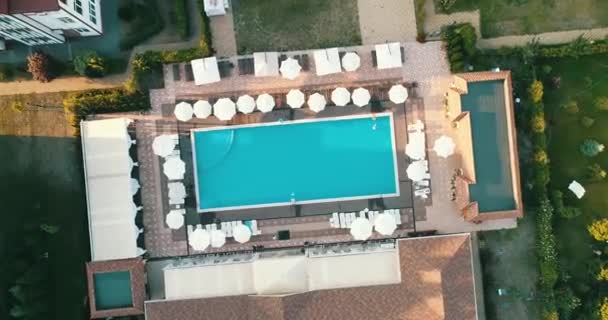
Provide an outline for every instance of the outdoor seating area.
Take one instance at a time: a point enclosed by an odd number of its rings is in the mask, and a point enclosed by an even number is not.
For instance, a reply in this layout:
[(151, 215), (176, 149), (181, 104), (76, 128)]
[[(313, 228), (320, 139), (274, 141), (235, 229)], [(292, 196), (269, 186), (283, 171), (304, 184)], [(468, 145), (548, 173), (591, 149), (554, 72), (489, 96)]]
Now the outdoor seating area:
[(411, 160), (407, 170), (408, 177), (413, 181), (414, 189), (414, 196), (424, 199), (428, 198), (431, 192), (430, 185), (431, 176), (429, 172), (427, 156), (426, 155), (426, 144), (425, 127), (423, 122), (418, 119), (415, 123), (408, 125), (408, 142), (406, 146), (406, 154)]
[(198, 223), (196, 226), (190, 225), (187, 226), (187, 231), (188, 243), (193, 250), (198, 251), (204, 251), (210, 246), (214, 248), (220, 248), (225, 244), (227, 238), (232, 238), (239, 243), (245, 243), (249, 241), (252, 236), (257, 236), (261, 234), (261, 231), (258, 227), (257, 220), (248, 220), (244, 221), (237, 221), (221, 222), (219, 225), (215, 223), (203, 225)]

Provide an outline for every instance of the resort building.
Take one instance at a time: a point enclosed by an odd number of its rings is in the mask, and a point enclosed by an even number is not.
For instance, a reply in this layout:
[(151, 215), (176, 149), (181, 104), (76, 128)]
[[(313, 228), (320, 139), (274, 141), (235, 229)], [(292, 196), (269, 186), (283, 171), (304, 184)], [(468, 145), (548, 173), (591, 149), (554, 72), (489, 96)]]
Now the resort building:
[(14, 40), (30, 46), (61, 43), (65, 42), (66, 38), (92, 36), (101, 35), (103, 31), (101, 15), (101, 0), (0, 0), (0, 36), (5, 40)]

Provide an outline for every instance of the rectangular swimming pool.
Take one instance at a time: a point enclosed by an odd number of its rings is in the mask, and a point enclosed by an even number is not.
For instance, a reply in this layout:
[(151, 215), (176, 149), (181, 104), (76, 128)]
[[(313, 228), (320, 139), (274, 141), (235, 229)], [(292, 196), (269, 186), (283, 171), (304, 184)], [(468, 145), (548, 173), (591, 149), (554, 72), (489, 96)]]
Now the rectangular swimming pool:
[(119, 271), (115, 272), (107, 272), (94, 274), (95, 303), (98, 310), (108, 310), (134, 307), (133, 305), (130, 272), (126, 271)]
[(399, 196), (399, 190), (392, 113), (383, 114), (259, 124), (192, 130), (192, 138), (198, 211), (202, 212), (320, 202)]

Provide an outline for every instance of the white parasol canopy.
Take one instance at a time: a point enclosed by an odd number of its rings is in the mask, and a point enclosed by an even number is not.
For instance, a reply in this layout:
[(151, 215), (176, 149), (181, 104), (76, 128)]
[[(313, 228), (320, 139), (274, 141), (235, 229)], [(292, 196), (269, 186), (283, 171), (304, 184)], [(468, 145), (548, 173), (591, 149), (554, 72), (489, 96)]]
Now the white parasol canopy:
[(279, 73), (278, 52), (253, 52), (254, 64), (254, 73), (256, 77), (273, 76), (277, 76)]
[(372, 234), (372, 225), (368, 219), (361, 217), (357, 217), (352, 223), (350, 227), (350, 232), (352, 236), (353, 236), (355, 240), (365, 240), (369, 238)]
[(166, 157), (170, 155), (173, 151), (176, 145), (175, 141), (171, 135), (161, 135), (154, 138), (152, 145), (153, 152), (157, 155), (162, 157)]
[(214, 114), (218, 119), (223, 121), (227, 121), (232, 119), (236, 113), (236, 107), (234, 102), (228, 98), (221, 98), (214, 104), (213, 109)]
[(402, 57), (400, 43), (398, 42), (379, 44), (375, 46), (377, 66), (378, 69), (398, 68), (402, 66)]
[(202, 85), (221, 81), (217, 59), (216, 57), (207, 57), (209, 58), (197, 59), (191, 61), (191, 66), (193, 73), (194, 81), (195, 85)]
[(226, 241), (226, 235), (224, 231), (215, 229), (217, 230), (211, 230), (211, 236), (210, 234), (211, 242), (211, 246), (217, 248), (218, 248), (224, 245)]
[(579, 199), (581, 199), (584, 195), (586, 191), (584, 187), (578, 182), (575, 180), (573, 180), (569, 186), (569, 190), (573, 192), (577, 197)]
[(406, 171), (408, 177), (413, 181), (420, 181), (424, 180), (426, 172), (426, 166), (423, 161), (413, 161), (408, 167)]
[(308, 105), (310, 109), (311, 110), (318, 113), (319, 112), (325, 109), (326, 101), (325, 97), (319, 93), (313, 93), (308, 99)]
[(275, 103), (274, 98), (269, 94), (266, 93), (259, 95), (256, 100), (256, 104), (259, 111), (266, 113), (272, 111), (275, 105)]
[(332, 102), (333, 101), (336, 106), (345, 106), (350, 102), (351, 98), (350, 92), (345, 88), (343, 87), (338, 87), (332, 91), (331, 98)]
[(292, 108), (296, 109), (297, 108), (301, 108), (305, 101), (305, 97), (303, 92), (297, 89), (293, 89), (288, 92), (288, 93), (286, 97), (287, 104)]
[(360, 57), (354, 52), (347, 52), (342, 58), (342, 67), (347, 71), (353, 71), (357, 70), (360, 66)]
[(245, 225), (241, 223), (242, 224), (238, 224), (234, 229), (233, 227), (233, 236), (236, 241), (240, 243), (245, 243), (249, 241), (251, 237), (252, 234), (250, 228)]
[(170, 199), (176, 199), (180, 200), (185, 198), (186, 196), (186, 190), (184, 184), (181, 182), (173, 182), (168, 184), (168, 194)]
[(342, 72), (341, 63), (339, 55), (339, 48), (330, 48), (328, 49), (324, 49), (316, 50), (313, 52), (316, 74), (319, 76)]
[(360, 107), (362, 107), (368, 104), (371, 98), (370, 92), (367, 89), (363, 88), (358, 88), (353, 91), (352, 96), (352, 100), (354, 104)]
[(130, 183), (131, 195), (133, 196), (137, 193), (140, 188), (140, 185), (137, 179), (132, 178), (130, 179)]
[(411, 141), (410, 143), (406, 144), (406, 148), (405, 151), (406, 155), (412, 159), (417, 160), (421, 160), (425, 158), (425, 145), (415, 141)]
[(194, 250), (201, 251), (205, 250), (210, 244), (210, 240), (211, 241), (209, 232), (203, 229), (199, 228), (196, 228), (189, 236), (189, 243), (192, 247)]
[(238, 98), (238, 99), (236, 103), (238, 111), (242, 113), (247, 114), (251, 113), (255, 110), (256, 104), (255, 100), (252, 96), (248, 95), (243, 95)]
[(199, 100), (193, 104), (193, 112), (196, 117), (202, 119), (206, 118), (210, 116), (212, 112), (212, 107), (210, 103), (208, 101), (204, 100)]
[(180, 211), (176, 210), (171, 210), (167, 215), (165, 219), (165, 221), (167, 225), (171, 229), (177, 229), (181, 228), (184, 224), (184, 220), (185, 220), (183, 215)]
[(383, 235), (387, 235), (388, 236), (393, 234), (397, 227), (396, 222), (394, 217), (388, 214), (384, 213), (382, 214), (376, 215), (374, 221), (374, 227), (376, 231)]
[(408, 96), (408, 92), (406, 88), (402, 85), (394, 85), (390, 88), (389, 93), (389, 98), (393, 103), (398, 104), (403, 103), (407, 100)]
[(183, 179), (185, 172), (185, 163), (177, 156), (169, 156), (163, 165), (163, 171), (169, 180), (179, 180)]
[(452, 138), (444, 135), (443, 135), (435, 141), (433, 149), (437, 154), (437, 155), (441, 157), (446, 158), (453, 154), (455, 150), (455, 144)]
[(290, 57), (285, 60), (281, 62), (280, 71), (283, 77), (288, 79), (293, 80), (298, 76), (301, 70), (301, 66), (299, 65), (298, 61)]
[(176, 105), (174, 110), (174, 114), (177, 119), (177, 120), (184, 121), (188, 121), (192, 118), (193, 114), (193, 110), (191, 105), (189, 103), (185, 102), (181, 102)]

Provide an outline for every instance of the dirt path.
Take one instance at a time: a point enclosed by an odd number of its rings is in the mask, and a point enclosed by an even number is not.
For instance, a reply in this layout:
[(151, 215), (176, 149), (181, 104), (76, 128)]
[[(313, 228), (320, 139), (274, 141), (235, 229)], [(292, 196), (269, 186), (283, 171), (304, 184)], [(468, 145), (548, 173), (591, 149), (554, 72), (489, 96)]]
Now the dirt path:
[(380, 1), (358, 0), (359, 21), (362, 43), (364, 45), (382, 43), (389, 41), (414, 41), (416, 38), (416, 20), (413, 0), (384, 0)]

